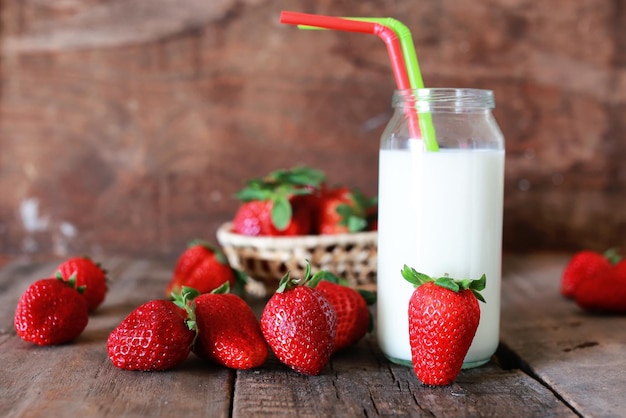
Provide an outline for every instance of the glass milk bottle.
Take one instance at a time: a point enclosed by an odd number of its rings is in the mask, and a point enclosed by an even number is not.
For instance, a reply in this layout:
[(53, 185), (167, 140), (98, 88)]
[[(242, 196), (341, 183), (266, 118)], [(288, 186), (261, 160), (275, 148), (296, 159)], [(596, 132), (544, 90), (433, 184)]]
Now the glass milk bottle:
[[(379, 162), (379, 198), (377, 304), (377, 336), (380, 347), (387, 358), (396, 363), (412, 365), (408, 331), (408, 303), (414, 288), (400, 274), (405, 264), (433, 277), (447, 275), (459, 279), (477, 279), (486, 274), (485, 303), (479, 302), (481, 314), (478, 330), (464, 362), (464, 369), (485, 364), (495, 352), (499, 339), (504, 167), (505, 154), (503, 136), (492, 114), (495, 103), (492, 91), (472, 89), (435, 89), (397, 90), (393, 97), (394, 114), (382, 135)], [(430, 125), (439, 149), (427, 150), (418, 130), (411, 129), (411, 112), (417, 112), (422, 133), (428, 134)]]

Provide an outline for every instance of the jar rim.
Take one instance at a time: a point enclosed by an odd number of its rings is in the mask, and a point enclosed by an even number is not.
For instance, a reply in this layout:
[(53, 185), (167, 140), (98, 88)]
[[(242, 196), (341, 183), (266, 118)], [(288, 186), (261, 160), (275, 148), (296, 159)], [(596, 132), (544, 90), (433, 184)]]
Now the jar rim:
[(420, 89), (411, 89), (395, 90), (393, 97), (393, 107), (404, 106), (416, 107), (420, 110), (426, 111), (439, 109), (444, 110), (458, 109), (469, 110), (475, 109), (480, 110), (491, 109), (495, 108), (495, 100), (493, 91), (488, 89), (466, 88), (424, 88)]

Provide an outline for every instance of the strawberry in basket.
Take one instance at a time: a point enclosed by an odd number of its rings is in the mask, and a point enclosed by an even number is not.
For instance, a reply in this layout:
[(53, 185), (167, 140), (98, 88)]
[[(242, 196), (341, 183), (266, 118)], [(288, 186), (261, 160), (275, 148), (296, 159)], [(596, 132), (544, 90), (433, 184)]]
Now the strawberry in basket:
[(364, 231), (370, 229), (371, 222), (373, 222), (377, 211), (377, 198), (367, 198), (362, 192), (355, 189), (350, 189), (344, 186), (340, 186), (334, 188), (322, 190), (319, 200), (319, 206), (316, 227), (316, 232), (320, 234), (334, 234)]
[(311, 233), (317, 206), (316, 194), (325, 180), (325, 175), (320, 171), (305, 167), (297, 167), (290, 170), (276, 170), (265, 177), (250, 180), (245, 188), (239, 191), (236, 196), (242, 203), (234, 217), (232, 230), (236, 233), (251, 236), (287, 236), (306, 235)]

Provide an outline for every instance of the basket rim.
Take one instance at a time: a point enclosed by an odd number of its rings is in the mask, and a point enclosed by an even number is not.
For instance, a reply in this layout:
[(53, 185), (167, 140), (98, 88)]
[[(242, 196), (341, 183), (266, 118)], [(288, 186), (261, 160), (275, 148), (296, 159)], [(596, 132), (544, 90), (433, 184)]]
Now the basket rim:
[(331, 245), (342, 245), (354, 243), (372, 242), (376, 244), (378, 236), (378, 231), (363, 231), (363, 232), (322, 235), (288, 236), (247, 236), (231, 232), (232, 222), (224, 222), (218, 229), (216, 234), (217, 238), (221, 245), (226, 246), (250, 247), (280, 249), (290, 249), (296, 247), (307, 247)]

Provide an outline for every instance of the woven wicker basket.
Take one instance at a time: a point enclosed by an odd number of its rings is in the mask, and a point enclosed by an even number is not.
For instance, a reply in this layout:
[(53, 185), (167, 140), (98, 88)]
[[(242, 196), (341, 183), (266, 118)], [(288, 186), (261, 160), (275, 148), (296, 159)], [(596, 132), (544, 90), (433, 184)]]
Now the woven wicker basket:
[(331, 235), (316, 235), (292, 237), (250, 237), (231, 232), (231, 223), (225, 223), (217, 230), (217, 238), (232, 266), (244, 272), (253, 279), (263, 283), (267, 291), (274, 292), (281, 277), (289, 270), (292, 277), (299, 278), (304, 276), (307, 260), (311, 262), (311, 269), (313, 273), (324, 269), (348, 280), (351, 287), (375, 288), (377, 261), (377, 231)]

